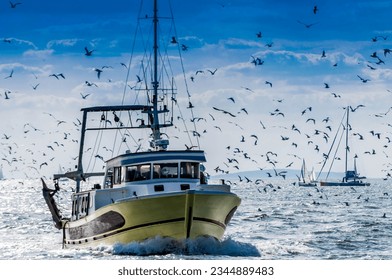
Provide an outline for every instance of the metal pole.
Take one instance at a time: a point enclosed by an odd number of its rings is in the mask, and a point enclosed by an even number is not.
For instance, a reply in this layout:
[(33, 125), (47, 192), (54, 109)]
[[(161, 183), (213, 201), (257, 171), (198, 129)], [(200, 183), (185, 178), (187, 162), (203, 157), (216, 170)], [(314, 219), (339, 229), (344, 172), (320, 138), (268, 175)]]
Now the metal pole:
[(77, 173), (76, 184), (76, 188), (75, 192), (77, 193), (80, 192), (80, 184), (81, 176), (83, 173), (83, 167), (82, 163), (84, 146), (85, 135), (86, 129), (87, 115), (87, 111), (83, 111), (83, 115), (81, 131), (81, 135), (79, 153), (78, 160)]
[(347, 175), (347, 169), (348, 153), (349, 148), (348, 144), (348, 140), (349, 124), (349, 107), (348, 105), (346, 111), (347, 109), (346, 115), (347, 113), (346, 120), (346, 145), (345, 162), (345, 178)]
[(160, 139), (159, 123), (158, 114), (158, 89), (159, 85), (158, 78), (158, 30), (157, 32), (158, 26), (158, 13), (157, 0), (154, 0), (154, 14), (153, 18), (154, 28), (154, 47), (153, 45), (154, 53), (154, 66), (153, 95), (153, 121), (152, 125), (153, 133), (153, 137), (155, 141), (159, 139)]

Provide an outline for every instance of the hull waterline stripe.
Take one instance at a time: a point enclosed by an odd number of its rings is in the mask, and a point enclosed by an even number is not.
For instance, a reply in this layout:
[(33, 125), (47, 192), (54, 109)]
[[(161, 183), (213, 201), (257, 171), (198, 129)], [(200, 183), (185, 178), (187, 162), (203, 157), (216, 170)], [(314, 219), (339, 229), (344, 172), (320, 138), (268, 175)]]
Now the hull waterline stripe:
[[(126, 228), (114, 231), (109, 233), (94, 237), (85, 238), (79, 239), (77, 244), (81, 244), (80, 240), (84, 240), (86, 244), (89, 240), (94, 240), (94, 241), (106, 238), (120, 233), (136, 229), (155, 225), (168, 223), (179, 222), (183, 221), (186, 219), (182, 217), (183, 218), (179, 218), (162, 221), (155, 222), (143, 224)], [(222, 223), (211, 219), (196, 217), (195, 216), (192, 220), (205, 222), (212, 223), (221, 227), (224, 229), (227, 227)], [(76, 244), (76, 240), (66, 240), (67, 245), (68, 244)]]
[(193, 220), (198, 221), (206, 222), (215, 224), (216, 225), (223, 228), (224, 229), (226, 229), (226, 225), (218, 221), (206, 218), (196, 217), (194, 217)]

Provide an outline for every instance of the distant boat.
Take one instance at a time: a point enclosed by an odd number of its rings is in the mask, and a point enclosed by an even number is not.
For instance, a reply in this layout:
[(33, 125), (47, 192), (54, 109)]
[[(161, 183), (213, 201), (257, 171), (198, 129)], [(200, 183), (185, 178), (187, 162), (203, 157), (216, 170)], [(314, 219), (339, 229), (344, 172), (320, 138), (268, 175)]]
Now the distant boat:
[(304, 187), (313, 187), (317, 186), (318, 182), (317, 182), (314, 170), (312, 169), (311, 173), (307, 171), (305, 163), (305, 160), (303, 159), (300, 176), (298, 177), (299, 179), (298, 185)]
[[(168, 150), (169, 141), (167, 133), (161, 130), (174, 126), (172, 110), (177, 105), (175, 81), (170, 77), (170, 64), (160, 57), (166, 51), (159, 51), (158, 40), (158, 23), (162, 18), (158, 17), (157, 0), (154, 0), (153, 16), (139, 17), (139, 20), (151, 20), (153, 40), (148, 40), (153, 46), (144, 48), (151, 51), (152, 55), (146, 55), (144, 63), (138, 64), (142, 69), (143, 77), (137, 80), (135, 104), (107, 105), (83, 108), (83, 113), (77, 170), (53, 175), (54, 183), (50, 189), (42, 178), (43, 195), (57, 229), (62, 230), (64, 247), (124, 244), (158, 237), (171, 238), (178, 241), (203, 237), (211, 237), (218, 240), (222, 239), (226, 229), (241, 200), (222, 179), (218, 184), (209, 184), (203, 164), (206, 160), (205, 153), (196, 146), (179, 150)], [(88, 131), (97, 131), (99, 143), (104, 132), (110, 135), (114, 132), (114, 139), (121, 143), (123, 148), (106, 160), (105, 172), (96, 172), (83, 161), (84, 157), (92, 154), (85, 152), (85, 138)], [(75, 186), (71, 198), (70, 213), (64, 217), (61, 212), (55, 194), (60, 191), (59, 180), (63, 177), (75, 180)], [(143, 152), (137, 147), (133, 153), (126, 149), (124, 138), (117, 136), (129, 134), (137, 129), (145, 130), (150, 137), (150, 141), (145, 140), (147, 148)], [(101, 181), (93, 186), (83, 184), (87, 179), (94, 176), (101, 177)], [(103, 160), (101, 153), (107, 151), (103, 145), (93, 157)]]
[[(368, 186), (371, 184), (362, 180), (366, 179), (366, 177), (361, 175), (357, 172), (356, 161), (356, 157), (354, 157), (354, 165), (353, 170), (348, 170), (348, 162), (349, 144), (349, 128), (351, 127), (349, 121), (349, 106), (347, 106), (345, 114), (346, 120), (345, 125), (341, 124), (345, 131), (345, 165), (344, 176), (341, 181), (328, 181), (328, 177), (330, 172), (328, 171), (326, 181), (320, 181), (320, 186)], [(327, 158), (324, 163), (323, 168), (325, 164), (329, 157), (329, 154), (332, 150), (332, 145), (329, 153)], [(333, 158), (331, 165), (332, 166), (334, 162)], [(336, 135), (335, 138), (336, 141)], [(335, 141), (332, 142), (335, 143)], [(337, 142), (340, 143), (340, 141)]]

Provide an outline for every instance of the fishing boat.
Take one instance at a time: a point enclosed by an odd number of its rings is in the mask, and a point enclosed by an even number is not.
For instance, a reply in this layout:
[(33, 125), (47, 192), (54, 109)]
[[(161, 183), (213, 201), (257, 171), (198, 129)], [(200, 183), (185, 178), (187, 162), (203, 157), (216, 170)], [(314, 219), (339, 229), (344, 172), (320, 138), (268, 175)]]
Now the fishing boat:
[[(155, 237), (170, 238), (180, 241), (202, 237), (210, 237), (221, 240), (230, 221), (241, 201), (239, 197), (231, 191), (231, 187), (222, 180), (210, 185), (204, 164), (206, 160), (205, 152), (194, 145), (181, 149), (169, 149), (168, 129), (174, 127), (174, 119), (170, 109), (178, 105), (175, 84), (172, 78), (166, 83), (162, 80), (168, 71), (162, 64), (166, 60), (160, 57), (164, 52), (159, 52), (158, 27), (159, 21), (157, 0), (153, 0), (153, 16), (143, 15), (138, 20), (148, 20), (153, 27), (151, 54), (143, 57), (153, 60), (139, 63), (143, 77), (136, 82), (136, 104), (105, 105), (80, 109), (83, 114), (81, 122), (78, 161), (76, 170), (53, 176), (53, 186), (49, 186), (42, 178), (43, 196), (50, 211), (56, 228), (63, 232), (63, 247), (89, 246), (123, 244), (142, 241)], [(104, 171), (88, 171), (85, 162), (87, 134), (93, 132), (101, 135), (98, 142), (107, 137), (100, 133), (114, 133), (121, 147), (128, 144), (125, 137), (131, 137), (135, 130), (148, 131), (149, 138), (144, 142), (148, 149), (142, 150), (140, 143), (134, 152), (126, 150), (112, 156), (105, 163)], [(64, 215), (55, 195), (61, 191), (59, 180), (65, 177), (75, 181), (68, 215)], [(93, 159), (100, 160), (103, 156), (97, 153)], [(192, 136), (198, 135), (194, 130)], [(160, 74), (163, 68), (165, 75)], [(187, 110), (193, 110), (190, 105)], [(145, 94), (143, 99), (140, 94)]]
[[(343, 117), (343, 121), (345, 117), (345, 125), (342, 120), (341, 127), (343, 127), (343, 132), (346, 132), (341, 136), (345, 135), (345, 165), (344, 176), (341, 181), (328, 181), (329, 174), (334, 162), (334, 158), (332, 159), (331, 166), (327, 174), (326, 180), (320, 182), (320, 186), (368, 186), (371, 184), (365, 181), (366, 177), (361, 175), (357, 171), (356, 162), (357, 156), (354, 156), (353, 170), (348, 170), (348, 157), (350, 149), (349, 142), (349, 131), (351, 128), (349, 121), (350, 106), (347, 106)], [(327, 161), (332, 150), (333, 144), (332, 144), (331, 148), (324, 163), (323, 168)], [(339, 129), (333, 142), (334, 144), (337, 139), (337, 136), (339, 132)], [(337, 142), (340, 143), (340, 140)], [(339, 145), (336, 147), (339, 148)]]
[(303, 159), (300, 176), (298, 178), (299, 180), (298, 185), (304, 187), (316, 187), (318, 183), (315, 175), (314, 169), (313, 168), (311, 172), (308, 172), (308, 171), (305, 164), (305, 160)]

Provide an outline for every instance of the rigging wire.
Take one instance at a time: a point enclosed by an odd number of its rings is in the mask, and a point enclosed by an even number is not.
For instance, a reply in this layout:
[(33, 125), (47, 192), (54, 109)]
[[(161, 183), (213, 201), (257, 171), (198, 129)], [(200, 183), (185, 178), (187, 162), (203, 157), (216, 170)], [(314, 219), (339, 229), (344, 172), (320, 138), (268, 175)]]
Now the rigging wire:
[[(184, 66), (182, 57), (179, 44), (176, 45), (178, 45), (180, 60), (182, 71), (182, 72), (184, 79), (185, 86), (189, 104), (191, 104), (191, 97), (185, 73), (185, 68)], [(169, 4), (171, 16), (173, 24), (174, 32), (177, 38), (177, 31), (174, 22), (174, 15), (173, 13), (171, 1), (169, 0)], [(193, 106), (189, 106), (190, 112), (191, 112), (192, 120), (195, 118), (194, 115)], [(199, 138), (200, 137), (196, 136), (197, 144), (198, 147), (201, 148), (200, 145)], [(196, 133), (197, 131), (196, 122), (193, 122), (194, 130)], [(189, 135), (189, 132), (187, 128), (186, 130)]]
[[(344, 133), (345, 129), (343, 129), (338, 143), (332, 160), (327, 174), (326, 179), (327, 180), (331, 171), (333, 164), (336, 158), (336, 155), (339, 149), (341, 142), (341, 141), (343, 138)], [(341, 124), (342, 126), (344, 125), (342, 124)]]
[[(344, 119), (346, 115), (346, 111), (343, 116), (338, 129), (335, 135), (329, 150), (327, 154), (327, 156), (324, 161), (323, 166), (321, 168), (316, 180), (319, 180), (319, 178), (327, 162), (330, 157), (330, 154), (334, 146), (334, 144), (335, 142), (341, 127), (343, 127), (343, 125)], [(328, 171), (327, 177), (329, 176), (329, 172)]]

